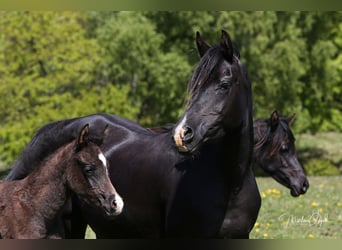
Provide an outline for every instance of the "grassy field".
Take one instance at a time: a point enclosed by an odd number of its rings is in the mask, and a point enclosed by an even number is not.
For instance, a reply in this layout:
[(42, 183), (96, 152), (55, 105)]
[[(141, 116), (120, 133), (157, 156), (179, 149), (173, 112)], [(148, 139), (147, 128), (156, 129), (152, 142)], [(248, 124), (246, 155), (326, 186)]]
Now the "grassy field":
[[(338, 239), (342, 239), (342, 176), (334, 176), (332, 177), (309, 177), (310, 187), (306, 194), (296, 198), (292, 197), (288, 189), (277, 183), (272, 178), (266, 177), (261, 177), (257, 178), (259, 188), (262, 198), (262, 204), (256, 224), (250, 235), (250, 239)], [(86, 238), (90, 239), (95, 238), (94, 233), (88, 228)]]
[(259, 188), (262, 198), (262, 206), (256, 223), (250, 237), (256, 239), (314, 239), (318, 238), (335, 239), (342, 239), (342, 176), (324, 177), (326, 176), (317, 177), (309, 176), (310, 188), (306, 194), (296, 198), (291, 197), (289, 190), (277, 183), (272, 178), (257, 178)]

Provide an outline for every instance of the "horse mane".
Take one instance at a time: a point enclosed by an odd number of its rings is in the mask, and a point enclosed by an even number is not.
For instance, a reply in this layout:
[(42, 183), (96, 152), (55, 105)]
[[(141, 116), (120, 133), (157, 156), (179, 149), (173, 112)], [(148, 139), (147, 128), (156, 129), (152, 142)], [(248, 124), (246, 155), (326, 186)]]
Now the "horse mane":
[[(256, 143), (253, 150), (259, 150), (264, 151), (263, 153), (269, 153), (270, 156), (272, 156), (278, 152), (282, 145), (283, 138), (285, 137), (285, 140), (294, 141), (295, 139), (293, 134), (286, 119), (280, 116), (279, 121), (277, 128), (273, 131), (271, 127), (271, 123), (269, 118), (265, 119), (258, 119), (254, 121), (254, 142)], [(268, 150), (265, 152), (265, 146), (270, 143), (272, 143), (270, 147), (271, 151)]]
[[(213, 72), (216, 68), (217, 66), (224, 58), (222, 51), (222, 49), (220, 45), (213, 45), (215, 46), (211, 46), (208, 50), (201, 58), (195, 69), (195, 70), (189, 82), (188, 87), (188, 98), (187, 102), (189, 103), (194, 95), (198, 90), (202, 84), (202, 83), (207, 82)], [(239, 50), (235, 47), (233, 47), (233, 53), (235, 58), (239, 59), (240, 55)]]
[[(11, 167), (11, 171), (9, 173), (5, 178), (7, 181), (23, 179), (25, 177), (44, 160), (47, 158), (62, 146), (76, 139), (79, 131), (76, 131), (73, 129), (68, 130), (62, 129), (74, 119), (72, 119), (65, 121), (59, 121), (53, 122), (44, 126), (37, 131), (34, 135), (32, 139), (16, 161)], [(91, 141), (98, 145), (102, 144), (103, 138), (92, 134), (92, 137), (89, 137), (89, 141)]]

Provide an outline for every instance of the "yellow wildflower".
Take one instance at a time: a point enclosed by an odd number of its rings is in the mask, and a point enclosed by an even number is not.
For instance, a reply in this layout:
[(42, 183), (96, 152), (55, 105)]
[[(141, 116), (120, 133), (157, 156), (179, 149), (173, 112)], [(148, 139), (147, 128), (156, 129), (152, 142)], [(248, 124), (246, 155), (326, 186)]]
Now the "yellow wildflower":
[(311, 206), (316, 207), (318, 206), (318, 203), (314, 201), (311, 203)]
[(312, 234), (309, 234), (308, 237), (309, 238), (313, 239), (314, 238), (316, 237)]
[(264, 233), (263, 235), (264, 237), (268, 237), (268, 233)]

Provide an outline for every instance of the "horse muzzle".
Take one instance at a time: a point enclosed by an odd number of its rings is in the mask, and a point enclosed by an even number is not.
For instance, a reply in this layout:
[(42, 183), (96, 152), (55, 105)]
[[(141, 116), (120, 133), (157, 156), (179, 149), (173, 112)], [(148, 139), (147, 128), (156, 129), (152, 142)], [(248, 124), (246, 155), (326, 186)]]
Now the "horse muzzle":
[(301, 186), (294, 186), (296, 185), (291, 186), (290, 190), (291, 190), (290, 192), (293, 197), (298, 197), (298, 196), (306, 193), (309, 187), (309, 183), (307, 179), (305, 179)]
[(101, 206), (106, 215), (112, 217), (112, 216), (116, 216), (122, 213), (123, 207), (124, 207), (124, 203), (121, 197), (117, 194), (113, 195), (113, 194), (108, 195), (104, 194), (99, 198), (101, 205)]
[(177, 147), (180, 152), (189, 152), (190, 150), (190, 149), (187, 145), (192, 143), (194, 136), (193, 130), (192, 128), (187, 126), (181, 127), (178, 126), (175, 131), (173, 138), (175, 143)]

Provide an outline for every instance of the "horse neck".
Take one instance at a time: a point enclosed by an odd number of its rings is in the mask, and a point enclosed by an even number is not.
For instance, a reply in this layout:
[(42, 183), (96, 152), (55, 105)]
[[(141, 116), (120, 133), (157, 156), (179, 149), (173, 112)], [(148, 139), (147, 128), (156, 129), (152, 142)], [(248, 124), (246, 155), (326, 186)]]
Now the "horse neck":
[(67, 167), (70, 163), (73, 152), (73, 147), (74, 143), (70, 143), (60, 148), (54, 153), (40, 164), (38, 168), (35, 168), (33, 172), (24, 179), (23, 180), (26, 184), (27, 189), (30, 190), (33, 199), (37, 202), (43, 206), (48, 206), (50, 209), (46, 209), (47, 217), (50, 217), (62, 207), (66, 201), (69, 195), (69, 191), (67, 183), (67, 177), (66, 173)]
[(226, 177), (232, 188), (233, 192), (238, 192), (242, 186), (244, 181), (252, 172), (253, 141), (253, 132), (252, 121), (247, 120), (241, 126), (241, 127), (231, 130), (223, 137), (221, 144), (222, 152), (221, 151), (223, 165)]

